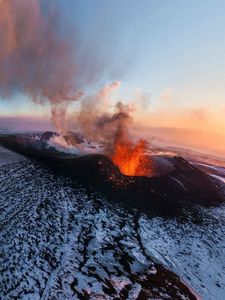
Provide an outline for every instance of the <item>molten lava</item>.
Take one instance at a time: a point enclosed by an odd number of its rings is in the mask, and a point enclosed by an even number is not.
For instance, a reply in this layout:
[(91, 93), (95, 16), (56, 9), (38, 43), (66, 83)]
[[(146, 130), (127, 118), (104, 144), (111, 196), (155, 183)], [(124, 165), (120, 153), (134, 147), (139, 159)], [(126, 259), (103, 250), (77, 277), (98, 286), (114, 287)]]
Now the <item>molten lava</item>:
[(135, 145), (130, 141), (123, 141), (119, 139), (115, 141), (114, 148), (114, 152), (112, 157), (112, 161), (118, 166), (120, 170), (124, 175), (133, 176), (150, 176), (152, 173), (152, 166), (151, 159), (149, 155), (147, 155), (147, 151), (149, 147), (149, 145), (147, 141), (140, 139)]

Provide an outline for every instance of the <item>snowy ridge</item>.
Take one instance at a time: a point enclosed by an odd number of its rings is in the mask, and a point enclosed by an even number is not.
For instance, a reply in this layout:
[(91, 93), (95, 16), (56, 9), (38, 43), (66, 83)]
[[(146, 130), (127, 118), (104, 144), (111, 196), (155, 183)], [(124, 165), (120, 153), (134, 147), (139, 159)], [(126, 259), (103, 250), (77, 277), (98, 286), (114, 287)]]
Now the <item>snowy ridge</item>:
[(148, 299), (196, 299), (178, 277), (154, 261), (143, 244), (139, 222), (140, 217), (138, 212), (134, 210), (128, 211), (124, 208), (112, 205), (99, 195), (69, 180), (56, 176), (45, 167), (33, 161), (28, 160), (0, 167), (0, 203), (1, 207), (0, 218), (1, 243), (0, 274), (0, 300), (23, 299)]

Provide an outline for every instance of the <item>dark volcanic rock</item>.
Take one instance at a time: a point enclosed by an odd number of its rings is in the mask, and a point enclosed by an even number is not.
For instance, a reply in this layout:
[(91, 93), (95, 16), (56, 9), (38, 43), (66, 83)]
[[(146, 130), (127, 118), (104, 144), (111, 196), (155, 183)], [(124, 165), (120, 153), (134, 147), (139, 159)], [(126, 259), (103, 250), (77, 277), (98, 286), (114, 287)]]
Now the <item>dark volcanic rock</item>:
[(46, 142), (50, 140), (52, 138), (56, 136), (60, 136), (59, 135), (57, 132), (47, 131), (43, 133), (40, 138), (41, 140)]
[(4, 300), (19, 299), (50, 299), (134, 299), (198, 300), (189, 288), (173, 273), (154, 261), (151, 257), (143, 244), (144, 240), (141, 235), (140, 220), (137, 212), (116, 207), (107, 202), (99, 195), (73, 182), (68, 178), (57, 176), (42, 164), (35, 161), (28, 160), (15, 164), (0, 166), (0, 233), (1, 237), (0, 250), (0, 299)]
[(104, 192), (115, 200), (119, 200), (136, 207), (145, 209), (149, 209), (153, 207), (169, 207), (172, 203), (179, 204), (199, 204), (205, 206), (220, 204), (224, 199), (224, 192), (220, 183), (181, 157), (163, 157), (172, 167), (166, 173), (152, 177), (144, 177), (126, 176), (121, 173), (118, 168), (109, 158), (104, 155), (96, 154), (81, 156), (68, 156), (43, 146), (41, 142), (33, 142), (26, 138), (21, 138), (10, 136), (0, 138), (0, 143), (13, 150), (33, 158), (37, 158), (53, 169), (55, 171), (72, 178), (87, 183)]
[(105, 192), (110, 196), (133, 206), (145, 209), (150, 209), (151, 207), (166, 206), (173, 203), (180, 204), (199, 204), (205, 206), (220, 204), (224, 200), (223, 186), (203, 172), (180, 157), (170, 157), (166, 158), (173, 164), (173, 169), (169, 172), (165, 174), (153, 177), (126, 176), (122, 174), (109, 158), (103, 155), (87, 155), (82, 157), (67, 159), (47, 159), (47, 164), (52, 168), (62, 174), (66, 174), (72, 178), (79, 179), (87, 182)]

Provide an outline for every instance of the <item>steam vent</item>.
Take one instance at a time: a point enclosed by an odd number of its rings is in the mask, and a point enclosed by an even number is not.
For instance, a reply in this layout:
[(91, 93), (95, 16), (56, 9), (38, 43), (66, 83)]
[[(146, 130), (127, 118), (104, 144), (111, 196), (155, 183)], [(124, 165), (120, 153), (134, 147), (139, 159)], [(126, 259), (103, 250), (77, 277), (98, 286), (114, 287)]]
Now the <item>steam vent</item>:
[[(61, 152), (48, 143), (57, 134), (52, 132), (47, 132), (38, 137), (34, 137), (27, 135), (5, 135), (0, 137), (0, 144), (7, 148), (31, 158), (41, 161), (55, 172), (59, 174), (81, 182), (107, 195), (113, 201), (118, 201), (133, 207), (140, 208), (144, 210), (150, 210), (155, 207), (173, 207), (171, 204), (178, 206), (198, 204), (204, 206), (212, 206), (220, 204), (224, 198), (223, 190), (219, 181), (211, 177), (203, 171), (180, 156), (152, 155), (151, 159), (144, 157), (143, 163), (149, 163), (154, 171), (147, 176), (142, 175), (130, 176), (122, 173), (120, 169), (111, 158), (104, 154), (73, 154)], [(83, 140), (82, 136), (70, 133), (65, 136), (67, 142), (81, 144)]]

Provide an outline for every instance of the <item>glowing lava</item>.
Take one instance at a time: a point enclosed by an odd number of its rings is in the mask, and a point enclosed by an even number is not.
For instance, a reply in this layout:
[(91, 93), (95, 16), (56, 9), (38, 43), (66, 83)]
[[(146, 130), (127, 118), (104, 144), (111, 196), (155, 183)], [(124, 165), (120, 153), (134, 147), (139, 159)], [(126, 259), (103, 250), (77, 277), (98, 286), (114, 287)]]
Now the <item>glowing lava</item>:
[(114, 152), (112, 157), (112, 161), (118, 166), (120, 170), (124, 175), (133, 176), (150, 176), (152, 173), (152, 162), (150, 157), (147, 153), (148, 148), (149, 150), (149, 145), (147, 141), (140, 139), (135, 145), (130, 141), (121, 141), (120, 139), (115, 142), (114, 147)]

